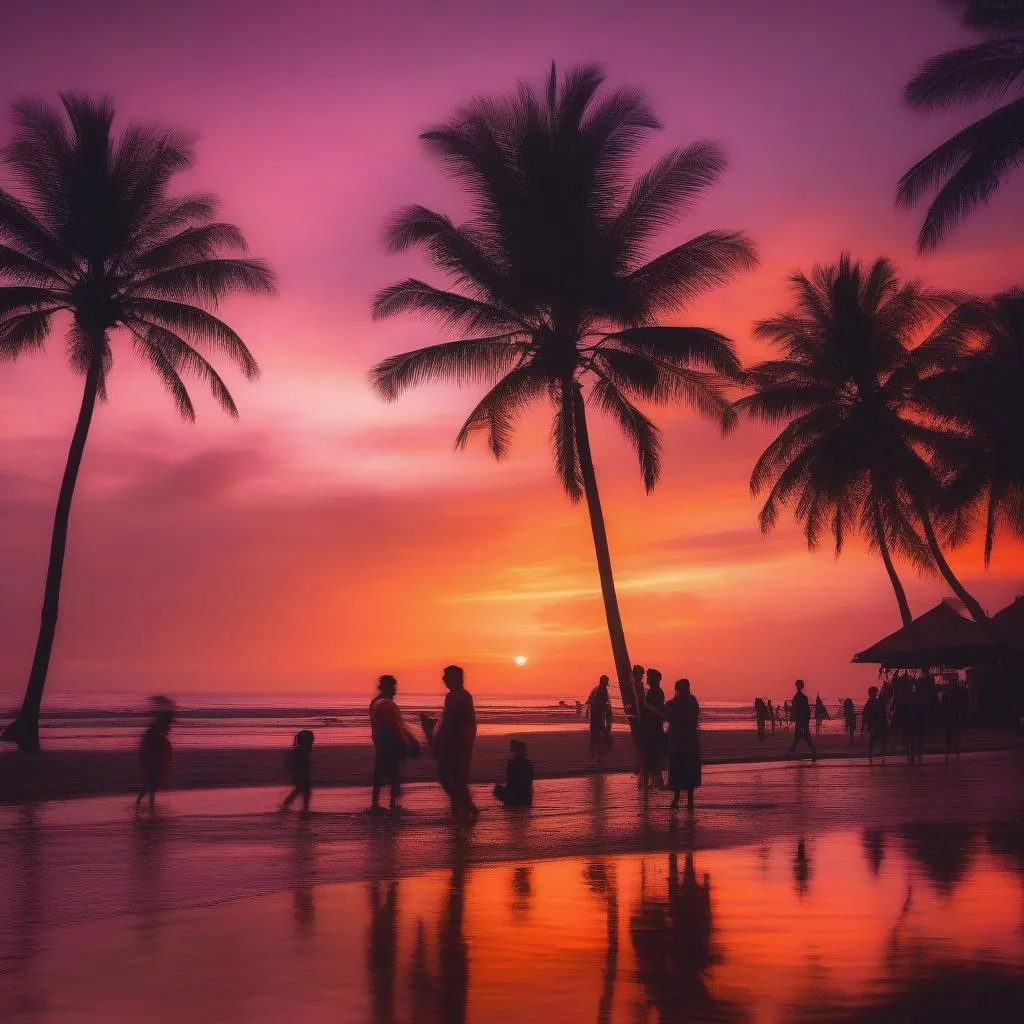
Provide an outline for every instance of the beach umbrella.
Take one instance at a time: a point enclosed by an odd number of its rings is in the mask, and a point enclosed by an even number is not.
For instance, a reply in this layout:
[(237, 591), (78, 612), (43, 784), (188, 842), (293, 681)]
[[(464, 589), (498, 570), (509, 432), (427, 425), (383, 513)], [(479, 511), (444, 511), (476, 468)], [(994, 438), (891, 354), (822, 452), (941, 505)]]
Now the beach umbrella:
[(948, 603), (944, 601), (916, 619), (909, 625), (885, 637), (870, 647), (853, 655), (853, 662), (879, 664), (886, 668), (926, 668), (937, 666), (961, 668), (996, 659), (1001, 649), (986, 630), (975, 622), (962, 616)]

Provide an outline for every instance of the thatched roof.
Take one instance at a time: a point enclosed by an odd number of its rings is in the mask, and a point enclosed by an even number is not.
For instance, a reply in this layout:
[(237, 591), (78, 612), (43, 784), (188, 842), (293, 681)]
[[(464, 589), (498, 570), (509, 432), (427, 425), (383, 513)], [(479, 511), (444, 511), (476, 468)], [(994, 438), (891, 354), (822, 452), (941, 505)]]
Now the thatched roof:
[(964, 617), (945, 601), (917, 618), (909, 625), (885, 637), (867, 649), (855, 654), (852, 660), (858, 663), (874, 663), (893, 668), (922, 668), (937, 667), (962, 668), (981, 662), (993, 660), (1000, 648), (985, 629), (970, 619)]
[(991, 620), (993, 628), (1002, 640), (1012, 651), (1019, 652), (1024, 651), (1024, 596), (1016, 598), (1014, 602), (993, 616)]

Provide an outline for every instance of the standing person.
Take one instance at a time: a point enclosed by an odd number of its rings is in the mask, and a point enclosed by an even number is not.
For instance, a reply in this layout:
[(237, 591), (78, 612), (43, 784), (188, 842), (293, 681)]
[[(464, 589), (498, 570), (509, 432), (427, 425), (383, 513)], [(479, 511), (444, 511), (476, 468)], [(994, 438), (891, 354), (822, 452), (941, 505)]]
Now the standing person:
[(534, 771), (532, 763), (526, 756), (527, 747), (525, 742), (514, 739), (510, 741), (511, 759), (507, 762), (506, 773), (506, 781), (504, 785), (499, 784), (494, 787), (494, 797), (506, 806), (523, 808), (532, 806)]
[(812, 741), (809, 728), (811, 715), (809, 700), (804, 692), (805, 685), (803, 679), (796, 679), (795, 684), (796, 691), (791, 702), (791, 715), (795, 730), (794, 739), (787, 756), (794, 754), (799, 741), (803, 738), (811, 752), (812, 759), (816, 760), (816, 751)]
[(819, 693), (816, 697), (814, 712), (815, 723), (816, 727), (816, 734), (820, 734), (822, 722), (830, 717), (826, 707)]
[(599, 767), (603, 766), (604, 759), (610, 745), (612, 714), (608, 675), (602, 675), (585, 702), (587, 708), (589, 720), (590, 752), (592, 758), (596, 757)]
[(957, 761), (960, 761), (962, 732), (967, 716), (967, 690), (957, 679), (953, 679), (947, 686), (940, 697), (940, 704), (945, 732), (945, 761), (948, 765), (950, 751), (955, 753)]
[(142, 803), (143, 799), (148, 797), (148, 806), (151, 813), (155, 810), (155, 798), (158, 790), (166, 778), (170, 768), (173, 750), (169, 736), (175, 714), (174, 702), (167, 698), (152, 698), (154, 713), (151, 723), (140, 741), (139, 755), (143, 776), (143, 783), (134, 805), (138, 808)]
[(856, 725), (856, 711), (853, 700), (848, 697), (843, 702), (843, 712), (845, 728), (848, 733), (850, 744), (854, 745)]
[(861, 719), (861, 736), (867, 729), (868, 733), (868, 750), (869, 760), (873, 758), (874, 749), (876, 742), (880, 745), (883, 762), (885, 757), (888, 740), (888, 726), (884, 704), (879, 696), (879, 688), (871, 685), (868, 689), (868, 699), (862, 710)]
[(378, 692), (371, 702), (369, 708), (372, 740), (375, 752), (370, 813), (380, 811), (380, 792), (385, 785), (389, 785), (389, 807), (392, 812), (399, 811), (401, 762), (407, 758), (419, 756), (419, 744), (405, 723), (395, 699), (397, 692), (397, 681), (393, 675), (382, 675), (378, 681)]
[(642, 730), (643, 716), (643, 709), (645, 697), (644, 690), (644, 682), (645, 670), (642, 665), (637, 664), (632, 667), (631, 674), (632, 693), (636, 708), (637, 718), (637, 730), (639, 735)]
[(769, 722), (771, 726), (771, 730), (774, 736), (779, 715), (778, 714), (778, 710), (772, 703), (771, 699), (766, 700)]
[(642, 782), (645, 790), (650, 786), (659, 789), (664, 788), (663, 775), (661, 765), (664, 747), (664, 723), (665, 694), (661, 687), (662, 674), (656, 669), (650, 667), (647, 671), (647, 689), (641, 715), (641, 753), (643, 768), (643, 777)]
[(792, 711), (791, 704), (787, 699), (783, 704), (783, 718), (784, 724), (787, 729), (790, 723), (791, 725), (792, 715)]
[(310, 805), (312, 785), (312, 752), (315, 740), (314, 733), (306, 728), (296, 733), (292, 747), (287, 756), (286, 764), (293, 787), (282, 803), (282, 810), (288, 810), (296, 798), (302, 796), (302, 814), (308, 816), (310, 812)]
[(469, 779), (476, 728), (475, 708), (471, 694), (465, 688), (463, 668), (450, 664), (443, 671), (442, 681), (449, 691), (445, 699), (440, 721), (435, 730), (433, 720), (424, 714), (423, 727), (438, 763), (440, 784), (450, 799), (453, 822), (459, 824), (473, 824), (481, 813), (473, 802), (469, 787)]
[(678, 809), (681, 790), (687, 790), (687, 809), (692, 812), (694, 805), (694, 790), (702, 784), (702, 773), (699, 734), (699, 704), (692, 694), (689, 679), (679, 679), (675, 685), (675, 697), (665, 705), (665, 717), (669, 726), (669, 776), (668, 785), (675, 795), (670, 807)]
[(757, 697), (754, 703), (754, 709), (758, 739), (763, 742), (765, 738), (765, 729), (767, 710), (764, 699)]

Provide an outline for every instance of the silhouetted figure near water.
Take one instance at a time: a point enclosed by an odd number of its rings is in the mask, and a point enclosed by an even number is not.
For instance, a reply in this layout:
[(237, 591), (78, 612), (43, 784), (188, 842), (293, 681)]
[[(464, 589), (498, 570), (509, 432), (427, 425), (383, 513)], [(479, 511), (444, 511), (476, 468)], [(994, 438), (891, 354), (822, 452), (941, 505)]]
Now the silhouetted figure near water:
[(382, 675), (378, 682), (378, 693), (371, 702), (369, 711), (374, 754), (373, 783), (370, 812), (380, 811), (380, 792), (385, 785), (389, 786), (389, 805), (392, 812), (399, 809), (398, 803), (401, 793), (400, 775), (402, 761), (411, 757), (419, 757), (419, 744), (405, 723), (395, 699), (397, 692), (397, 681), (393, 675)]
[(689, 679), (679, 679), (675, 685), (675, 697), (666, 704), (665, 717), (669, 727), (669, 775), (668, 786), (675, 795), (670, 807), (678, 809), (681, 790), (687, 791), (687, 809), (692, 812), (694, 807), (694, 790), (702, 784), (702, 771), (699, 732), (699, 704), (692, 694)]
[(494, 789), (494, 797), (507, 807), (523, 808), (532, 806), (534, 771), (532, 763), (526, 756), (527, 748), (526, 743), (518, 740), (510, 740), (510, 747), (513, 757), (507, 762), (506, 773), (506, 783), (496, 785)]
[(643, 766), (643, 775), (642, 782), (645, 789), (651, 786), (658, 789), (664, 788), (661, 764), (664, 751), (664, 732), (663, 723), (666, 698), (661, 686), (662, 674), (656, 669), (650, 667), (647, 671), (647, 691), (642, 708), (641, 721), (641, 754)]
[(793, 863), (794, 881), (797, 894), (801, 898), (808, 894), (811, 870), (810, 859), (808, 855), (805, 839), (799, 838), (797, 845)]
[(754, 710), (756, 721), (758, 739), (763, 742), (765, 737), (765, 731), (766, 719), (768, 715), (768, 709), (763, 698), (759, 697), (754, 700)]
[(173, 749), (169, 736), (175, 714), (174, 703), (167, 698), (153, 698), (154, 716), (140, 743), (139, 755), (143, 778), (142, 786), (136, 801), (136, 807), (140, 807), (144, 799), (148, 798), (148, 807), (151, 812), (155, 810), (155, 799), (158, 790), (166, 779), (170, 768)]
[(396, 994), (398, 942), (398, 906), (399, 884), (397, 879), (386, 881), (372, 881), (367, 886), (370, 905), (370, 921), (366, 952), (366, 963), (370, 982), (371, 1012), (370, 1019), (373, 1024), (395, 1024), (398, 1020), (396, 1005)]
[(940, 697), (940, 709), (945, 732), (945, 761), (948, 765), (950, 753), (954, 753), (957, 761), (960, 761), (962, 733), (967, 719), (969, 700), (966, 688), (957, 680), (949, 683)]
[(856, 711), (853, 699), (848, 697), (843, 702), (843, 709), (844, 725), (849, 737), (850, 744), (853, 745), (855, 740), (856, 724)]
[(289, 809), (296, 798), (302, 797), (302, 813), (307, 816), (310, 812), (310, 804), (312, 788), (312, 752), (315, 740), (314, 733), (310, 730), (300, 730), (294, 737), (293, 745), (286, 758), (286, 764), (293, 788), (281, 804), (283, 810)]
[(604, 759), (611, 745), (612, 711), (609, 689), (609, 676), (602, 675), (586, 700), (589, 717), (590, 754), (592, 758), (596, 757), (599, 766), (603, 765)]
[(473, 824), (481, 814), (473, 801), (469, 787), (469, 780), (476, 729), (475, 708), (471, 694), (465, 689), (463, 668), (454, 664), (444, 668), (442, 680), (449, 692), (446, 696), (440, 722), (435, 729), (434, 722), (427, 715), (422, 716), (424, 730), (438, 764), (440, 784), (450, 799), (453, 822), (459, 824)]
[(820, 734), (821, 730), (822, 722), (830, 718), (828, 711), (819, 693), (815, 702), (814, 715), (816, 730), (816, 734)]
[(868, 733), (868, 746), (867, 750), (869, 759), (873, 758), (875, 744), (879, 744), (881, 755), (884, 761), (888, 743), (888, 724), (884, 705), (879, 696), (879, 687), (871, 686), (868, 690), (869, 697), (862, 710), (861, 721), (861, 736), (866, 729)]
[(788, 753), (790, 755), (794, 754), (800, 739), (804, 740), (811, 752), (812, 758), (816, 760), (816, 751), (810, 733), (810, 725), (811, 711), (809, 701), (804, 692), (805, 683), (801, 678), (795, 681), (796, 691), (791, 703), (791, 715), (795, 730), (793, 742)]

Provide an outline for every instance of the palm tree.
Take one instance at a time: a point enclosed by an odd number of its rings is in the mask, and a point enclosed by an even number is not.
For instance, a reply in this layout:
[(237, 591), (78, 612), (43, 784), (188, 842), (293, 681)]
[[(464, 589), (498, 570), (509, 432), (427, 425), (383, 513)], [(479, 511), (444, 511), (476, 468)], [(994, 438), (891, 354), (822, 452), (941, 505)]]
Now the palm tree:
[(461, 337), (385, 359), (371, 371), (374, 389), (391, 402), (413, 385), (430, 382), (482, 385), (488, 389), (456, 436), (457, 449), (482, 430), (496, 459), (505, 457), (516, 421), (527, 407), (544, 400), (553, 408), (552, 447), (558, 477), (571, 501), (587, 500), (608, 627), (624, 706), (633, 723), (636, 710), (627, 648), (617, 600), (586, 415), (588, 406), (612, 416), (635, 450), (646, 490), (654, 488), (660, 473), (660, 432), (639, 405), (682, 401), (726, 427), (734, 421), (723, 383), (739, 374), (739, 364), (728, 339), (708, 328), (658, 326), (659, 319), (678, 310), (690, 299), (756, 264), (753, 244), (741, 233), (709, 230), (652, 259), (647, 251), (651, 237), (687, 210), (722, 174), (726, 161), (717, 146), (704, 141), (671, 151), (635, 180), (628, 179), (629, 163), (643, 140), (660, 126), (641, 94), (626, 89), (598, 97), (603, 75), (597, 66), (579, 67), (558, 80), (553, 65), (544, 96), (523, 84), (512, 97), (476, 100), (445, 124), (420, 136), (462, 186), (471, 205), (471, 217), (462, 224), (417, 205), (400, 210), (387, 228), (387, 245), (395, 253), (418, 245), (452, 284), (450, 291), (410, 278), (381, 291), (374, 302), (376, 319), (415, 311)]
[(962, 10), (961, 23), (986, 37), (979, 43), (945, 52), (931, 59), (904, 89), (907, 102), (919, 110), (944, 109), (981, 100), (1001, 100), (1010, 94), (1016, 97), (973, 123), (937, 147), (905, 173), (898, 184), (898, 203), (909, 206), (916, 204), (925, 193), (938, 189), (929, 207), (917, 241), (920, 251), (934, 249), (965, 216), (986, 203), (998, 186), (1024, 159), (1024, 103), (1021, 55), (1024, 51), (1024, 0), (954, 0)]
[(63, 110), (33, 100), (14, 105), (15, 131), (4, 152), (21, 196), (0, 190), (0, 358), (10, 359), (43, 346), (56, 322), (67, 318), (67, 346), (71, 368), (84, 377), (83, 396), (57, 501), (38, 638), (21, 713), (1, 736), (25, 751), (37, 751), (40, 706), (56, 629), (63, 562), (73, 495), (96, 402), (106, 400), (115, 334), (121, 335), (162, 380), (183, 417), (192, 421), (196, 413), (181, 374), (190, 374), (208, 385), (218, 403), (234, 417), (238, 412), (227, 387), (201, 350), (218, 350), (235, 362), (249, 380), (258, 377), (258, 365), (238, 334), (204, 308), (233, 292), (267, 293), (273, 289), (273, 275), (262, 262), (223, 254), (245, 250), (244, 238), (235, 226), (214, 221), (215, 201), (210, 195), (169, 195), (171, 177), (192, 165), (191, 140), (177, 131), (133, 123), (114, 133), (114, 108), (110, 101), (71, 94), (61, 96)]
[[(910, 414), (912, 389), (921, 372), (947, 356), (957, 337), (959, 322), (946, 316), (958, 306), (957, 296), (927, 290), (915, 282), (901, 283), (888, 259), (879, 259), (866, 269), (843, 254), (837, 264), (815, 267), (809, 277), (797, 272), (791, 279), (795, 300), (792, 310), (756, 324), (755, 335), (783, 349), (783, 357), (758, 364), (746, 373), (751, 392), (736, 403), (737, 411), (773, 425), (786, 425), (757, 461), (750, 480), (753, 493), (769, 492), (759, 517), (762, 531), (772, 530), (786, 505), (792, 505), (812, 550), (829, 534), (838, 557), (849, 537), (860, 534), (882, 558), (905, 626), (913, 619), (894, 559), (901, 556), (923, 571), (937, 569), (975, 617), (984, 622), (984, 612), (954, 574), (943, 553), (933, 510), (939, 488), (927, 460), (949, 442), (946, 430)], [(957, 541), (959, 521), (951, 516), (949, 540)], [(917, 345), (920, 334), (931, 326), (931, 334)]]
[(915, 392), (923, 412), (957, 432), (963, 443), (945, 446), (939, 475), (947, 482), (946, 499), (951, 508), (980, 507), (984, 524), (984, 562), (989, 564), (998, 525), (1003, 524), (1018, 538), (1024, 537), (1024, 408), (1020, 402), (1024, 391), (1024, 291), (1017, 289), (997, 295), (987, 302), (971, 301), (957, 312), (964, 325), (966, 345), (951, 362), (921, 380)]

